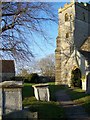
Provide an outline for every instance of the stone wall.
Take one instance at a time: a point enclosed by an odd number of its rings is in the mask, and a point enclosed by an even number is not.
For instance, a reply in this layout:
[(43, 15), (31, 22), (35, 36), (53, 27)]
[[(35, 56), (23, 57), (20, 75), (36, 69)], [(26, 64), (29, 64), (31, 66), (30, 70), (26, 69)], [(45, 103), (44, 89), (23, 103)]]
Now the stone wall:
[(60, 51), (57, 51), (56, 49), (55, 54), (56, 61), (55, 65), (56, 63), (55, 68), (55, 80), (56, 84), (61, 84), (62, 83), (61, 78), (61, 73), (60, 75), (61, 71), (61, 66), (60, 55)]
[[(56, 58), (56, 84), (66, 84), (67, 82), (66, 78), (67, 70), (65, 66), (68, 59), (67, 60), (67, 56), (71, 56), (70, 55), (71, 50), (70, 52), (70, 46), (72, 41), (71, 40), (73, 39), (73, 35), (72, 33), (74, 30), (74, 25), (73, 20), (75, 15), (75, 11), (74, 13), (75, 9), (74, 4), (67, 4), (63, 7), (65, 8), (59, 9), (59, 28), (58, 37), (60, 42), (58, 42), (56, 43), (60, 45), (57, 45), (56, 52), (55, 50), (56, 56), (55, 54)], [(68, 13), (69, 16), (68, 17), (68, 21), (65, 21), (65, 15)], [(70, 17), (70, 16), (72, 16), (72, 20)], [(67, 35), (68, 33), (68, 37)], [(60, 52), (57, 52), (58, 51)]]
[[(71, 72), (71, 70), (74, 66), (74, 65), (79, 67), (84, 75), (85, 75), (85, 58), (78, 52), (77, 52), (85, 42), (88, 38), (90, 34), (89, 30), (90, 28), (90, 10), (89, 12), (90, 5), (86, 6), (84, 4), (80, 3), (69, 3), (71, 4), (66, 4), (65, 3), (64, 8), (60, 8), (58, 11), (59, 17), (59, 22), (58, 37), (56, 38), (60, 38), (57, 41), (57, 46), (55, 51), (56, 65), (56, 83), (63, 84), (67, 84), (68, 82), (67, 78), (69, 79), (71, 78), (66, 76), (68, 75), (70, 76)], [(70, 57), (74, 55), (74, 59), (73, 59)], [(68, 15), (68, 19), (67, 17)], [(76, 59), (76, 63), (75, 61)]]
[(2, 88), (0, 88), (0, 120), (2, 120), (3, 109), (1, 108), (3, 107), (2, 104), (3, 106), (2, 101)]
[(80, 3), (76, 3), (75, 8), (75, 30), (76, 28), (75, 33), (75, 43), (77, 47), (77, 48), (81, 47), (81, 46), (83, 43), (88, 37), (89, 35), (90, 37), (90, 5), (88, 4)]
[[(90, 15), (90, 11), (88, 11), (89, 7), (88, 9), (84, 9), (88, 7), (86, 6), (85, 8), (84, 4), (81, 4), (79, 3), (75, 5), (75, 12), (76, 10), (75, 15), (75, 29), (77, 30), (74, 31), (75, 37), (74, 38), (76, 47), (79, 48), (80, 48), (83, 43), (88, 37), (89, 35), (90, 37), (90, 31), (89, 33), (90, 29), (90, 18), (89, 20)], [(90, 5), (89, 6), (90, 8)]]

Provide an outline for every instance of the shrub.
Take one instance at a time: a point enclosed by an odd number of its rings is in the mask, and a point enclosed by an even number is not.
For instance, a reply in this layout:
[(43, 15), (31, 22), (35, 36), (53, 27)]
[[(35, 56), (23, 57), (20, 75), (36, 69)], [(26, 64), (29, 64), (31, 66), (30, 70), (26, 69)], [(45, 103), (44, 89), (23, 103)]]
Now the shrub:
[(14, 76), (16, 77), (11, 77), (10, 80), (15, 81), (23, 81), (24, 79), (24, 77), (18, 76)]
[(40, 81), (39, 75), (36, 73), (31, 73), (33, 74), (29, 74), (25, 76), (24, 82), (31, 83), (39, 83)]

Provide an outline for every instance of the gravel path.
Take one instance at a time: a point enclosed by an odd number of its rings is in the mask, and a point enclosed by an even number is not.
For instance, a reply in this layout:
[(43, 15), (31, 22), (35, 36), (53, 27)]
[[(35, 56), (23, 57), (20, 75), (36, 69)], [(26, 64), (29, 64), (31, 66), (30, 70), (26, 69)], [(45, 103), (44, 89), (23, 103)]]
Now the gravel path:
[(70, 120), (90, 120), (90, 118), (86, 112), (85, 111), (83, 107), (79, 105), (77, 105), (70, 99), (69, 94), (68, 96), (65, 90), (61, 90), (57, 92), (56, 93), (56, 98), (58, 102), (59, 100), (64, 109), (66, 114), (67, 119)]

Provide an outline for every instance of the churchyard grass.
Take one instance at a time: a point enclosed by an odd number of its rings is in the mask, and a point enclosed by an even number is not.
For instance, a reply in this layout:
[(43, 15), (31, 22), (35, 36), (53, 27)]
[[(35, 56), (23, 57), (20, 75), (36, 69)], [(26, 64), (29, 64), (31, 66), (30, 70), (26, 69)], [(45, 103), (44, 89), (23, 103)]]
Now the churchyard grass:
[(67, 93), (69, 94), (71, 98), (75, 103), (75, 104), (80, 105), (82, 105), (85, 109), (87, 113), (88, 111), (89, 116), (90, 114), (90, 94), (86, 94), (85, 91), (81, 90), (83, 89), (77, 88), (73, 88), (75, 89), (67, 89)]
[[(23, 89), (23, 104), (24, 108), (26, 106), (28, 107), (30, 111), (37, 112), (38, 112), (38, 116), (39, 118), (44, 120), (45, 118), (45, 120), (48, 119), (55, 119), (60, 120), (60, 118), (64, 118), (62, 119), (65, 120), (64, 116), (65, 118), (65, 116), (63, 108), (61, 107), (59, 102), (52, 101), (53, 96), (51, 96), (51, 101), (49, 102), (39, 101), (38, 102), (34, 96), (34, 92), (32, 86), (34, 84), (25, 83)], [(54, 93), (58, 90), (62, 88), (63, 87), (58, 86), (57, 88), (56, 85), (53, 83), (47, 83), (51, 86), (49, 86), (50, 92), (51, 94), (49, 95), (54, 95)]]
[(50, 99), (56, 101), (55, 94), (56, 92), (62, 89), (63, 89), (63, 90), (68, 88), (63, 85), (55, 85), (55, 83), (51, 83), (53, 82), (47, 84), (49, 84), (50, 95)]
[(29, 98), (25, 98), (23, 102), (24, 107), (25, 106), (29, 106), (28, 107), (31, 112), (38, 112), (38, 116), (39, 118), (44, 120), (45, 118), (45, 120), (48, 119), (53, 119), (51, 118), (55, 119), (60, 120), (60, 118), (63, 118), (63, 120), (65, 119), (64, 116), (65, 118), (64, 113), (64, 111), (62, 107), (61, 108), (59, 102), (53, 102), (55, 101), (46, 102), (38, 101), (34, 98), (36, 97), (31, 97)]
[[(54, 84), (56, 83), (52, 82), (47, 83), (49, 84), (50, 95), (50, 99), (53, 100), (55, 100), (55, 92), (61, 89), (66, 89), (66, 87), (62, 85), (56, 85)], [(34, 91), (32, 85), (35, 85), (31, 83), (24, 83), (23, 92), (23, 98), (28, 97), (34, 96)]]
[(34, 96), (34, 92), (32, 86), (33, 85), (35, 84), (28, 83), (24, 83), (23, 88), (23, 92), (22, 90), (23, 94), (23, 99), (27, 97), (29, 97)]

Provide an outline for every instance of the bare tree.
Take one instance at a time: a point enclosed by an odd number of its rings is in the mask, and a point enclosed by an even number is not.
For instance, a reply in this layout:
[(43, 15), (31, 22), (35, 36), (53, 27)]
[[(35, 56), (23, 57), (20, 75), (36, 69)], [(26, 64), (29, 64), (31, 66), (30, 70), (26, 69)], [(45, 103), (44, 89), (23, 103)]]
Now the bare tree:
[(29, 74), (28, 70), (23, 68), (18, 75), (19, 76), (23, 76), (24, 77), (28, 75)]
[[(48, 3), (38, 2), (3, 2), (1, 6), (2, 12), (1, 29), (1, 36), (2, 38), (0, 40), (2, 43), (2, 47), (1, 45), (0, 49), (3, 53), (2, 55), (0, 51), (0, 55), (4, 56), (9, 55), (9, 57), (13, 57), (14, 59), (19, 60), (21, 59), (26, 60), (30, 59), (30, 57), (33, 57), (33, 54), (31, 49), (30, 48), (31, 44), (32, 46), (33, 36), (35, 34), (37, 34), (44, 37), (45, 40), (47, 40), (47, 33), (45, 31), (43, 24), (44, 22), (48, 24), (48, 20), (50, 22), (56, 22), (56, 18), (57, 19), (54, 12), (53, 13), (53, 8), (52, 4)], [(33, 41), (37, 44), (38, 45), (37, 41)], [(28, 40), (27, 38), (28, 35)]]
[(45, 76), (54, 77), (55, 75), (55, 58), (53, 54), (47, 56), (46, 57), (41, 59), (38, 63), (38, 67), (41, 72), (41, 74)]

